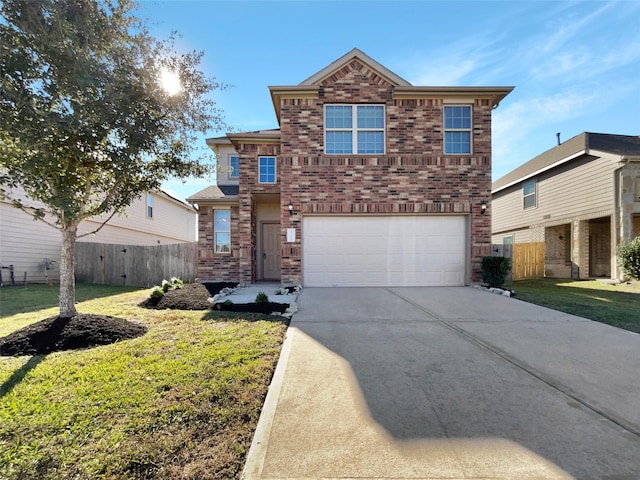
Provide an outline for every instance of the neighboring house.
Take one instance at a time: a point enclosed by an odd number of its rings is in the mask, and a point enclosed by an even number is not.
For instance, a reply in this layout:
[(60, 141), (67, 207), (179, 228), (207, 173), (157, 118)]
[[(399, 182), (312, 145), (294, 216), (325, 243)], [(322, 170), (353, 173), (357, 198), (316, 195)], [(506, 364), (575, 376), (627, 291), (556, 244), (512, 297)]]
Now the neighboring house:
[(619, 244), (640, 235), (640, 137), (597, 133), (582, 133), (534, 158), (493, 183), (492, 200), (492, 234), (494, 243), (541, 244), (543, 255), (540, 274), (549, 277), (582, 279), (592, 277), (620, 278), (622, 274), (617, 265), (615, 251)]
[[(193, 242), (197, 241), (197, 214), (193, 207), (161, 191), (145, 194), (131, 204), (123, 215), (116, 215), (96, 234), (80, 238), (77, 242), (89, 242), (132, 245), (151, 245)], [(10, 273), (8, 267), (12, 264), (16, 282), (22, 282), (26, 272), (26, 281), (32, 283), (59, 280), (59, 264), (61, 244), (61, 235), (59, 231), (40, 221), (34, 221), (31, 216), (13, 207), (6, 201), (0, 200), (0, 263), (3, 283), (9, 283)], [(93, 231), (99, 227), (101, 222), (97, 220), (89, 220), (81, 223), (78, 229), (78, 235)], [(36, 203), (21, 195), (24, 203), (31, 207), (37, 207)]]
[(480, 281), (480, 258), (490, 254), (490, 210), (485, 212), (491, 189), (491, 112), (514, 87), (415, 87), (356, 48), (298, 85), (269, 87), (280, 129), (231, 134), (206, 141), (216, 154), (221, 167), (217, 183), (187, 198), (199, 209), (199, 279), (251, 282), (266, 280), (310, 286), (399, 286), (464, 285)]

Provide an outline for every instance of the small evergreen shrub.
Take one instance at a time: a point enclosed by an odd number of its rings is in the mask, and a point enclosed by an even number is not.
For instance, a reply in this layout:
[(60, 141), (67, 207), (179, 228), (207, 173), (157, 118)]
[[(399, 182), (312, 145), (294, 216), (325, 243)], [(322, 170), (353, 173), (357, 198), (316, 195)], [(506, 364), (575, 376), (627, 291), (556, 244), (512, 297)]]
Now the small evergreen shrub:
[(627, 276), (635, 280), (640, 280), (640, 235), (629, 242), (620, 245), (617, 250), (618, 263)]
[(256, 297), (255, 303), (259, 304), (264, 303), (269, 303), (269, 300), (267, 295), (263, 292), (259, 292)]
[(164, 293), (168, 292), (172, 287), (172, 283), (166, 280), (163, 280), (161, 284), (161, 287)]
[(162, 287), (158, 286), (157, 286), (152, 289), (152, 290), (150, 294), (150, 298), (153, 299), (158, 299), (162, 298), (165, 292), (164, 291)]
[(492, 256), (484, 256), (481, 261), (482, 277), (482, 282), (490, 287), (501, 287), (505, 282), (507, 275), (511, 269), (511, 261), (509, 258)]
[(160, 286), (154, 286), (150, 294), (150, 299), (160, 299), (164, 294), (170, 290), (182, 288), (183, 282), (179, 277), (173, 277), (169, 280), (163, 280)]

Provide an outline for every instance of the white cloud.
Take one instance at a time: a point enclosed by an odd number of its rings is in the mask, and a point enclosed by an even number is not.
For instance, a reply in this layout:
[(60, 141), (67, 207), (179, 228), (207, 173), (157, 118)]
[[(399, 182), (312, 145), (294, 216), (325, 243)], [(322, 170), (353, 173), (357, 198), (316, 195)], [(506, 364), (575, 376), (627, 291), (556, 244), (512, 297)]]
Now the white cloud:
[[(530, 140), (533, 132), (546, 126), (557, 125), (563, 122), (583, 116), (595, 104), (601, 101), (601, 96), (599, 92), (590, 92), (566, 90), (551, 96), (539, 97), (526, 97), (500, 108), (494, 112), (492, 124), (494, 178), (498, 177), (535, 156), (545, 150), (535, 143), (531, 144)], [(554, 147), (554, 142), (552, 135), (556, 132), (550, 132), (548, 148)], [(526, 148), (529, 143), (533, 151)]]

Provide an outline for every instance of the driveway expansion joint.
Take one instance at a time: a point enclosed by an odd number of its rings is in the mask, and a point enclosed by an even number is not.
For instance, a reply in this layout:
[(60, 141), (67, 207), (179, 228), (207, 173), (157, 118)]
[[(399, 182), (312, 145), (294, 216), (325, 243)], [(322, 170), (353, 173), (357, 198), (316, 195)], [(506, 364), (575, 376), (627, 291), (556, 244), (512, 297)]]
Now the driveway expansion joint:
[(597, 415), (615, 424), (636, 437), (640, 438), (640, 430), (633, 425), (618, 417), (608, 413), (592, 404), (579, 396), (568, 387), (558, 382), (552, 378), (521, 362), (512, 356), (500, 349), (482, 340), (458, 326), (446, 321), (440, 321), (443, 325), (458, 333), (462, 337), (501, 358), (517, 368), (523, 371), (574, 401), (578, 403)]
[[(578, 403), (597, 415), (611, 422), (636, 437), (640, 438), (640, 430), (634, 425), (593, 405), (566, 386), (561, 384), (552, 378), (523, 363), (504, 351), (484, 341), (467, 331), (451, 322), (457, 320), (444, 319), (420, 305), (408, 299), (391, 289), (387, 288), (386, 290), (412, 306), (420, 310), (430, 317), (468, 341), (484, 349), (501, 358), (517, 368), (523, 371), (574, 401)], [(467, 320), (458, 323), (471, 323), (471, 321)]]

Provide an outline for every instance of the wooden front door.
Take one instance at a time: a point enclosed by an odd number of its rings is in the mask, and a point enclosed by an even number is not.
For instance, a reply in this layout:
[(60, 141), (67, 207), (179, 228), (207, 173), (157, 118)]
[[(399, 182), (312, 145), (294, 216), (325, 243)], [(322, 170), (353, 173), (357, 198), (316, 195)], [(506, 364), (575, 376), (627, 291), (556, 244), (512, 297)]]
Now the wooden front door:
[(264, 223), (262, 227), (262, 275), (263, 279), (276, 280), (280, 279), (281, 250), (280, 245), (280, 227), (279, 223)]

